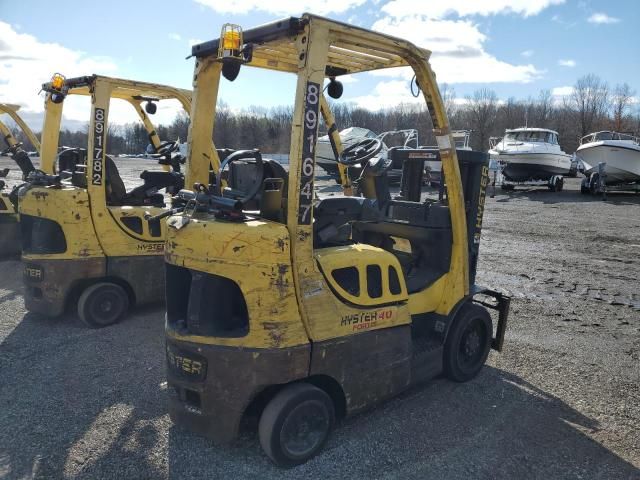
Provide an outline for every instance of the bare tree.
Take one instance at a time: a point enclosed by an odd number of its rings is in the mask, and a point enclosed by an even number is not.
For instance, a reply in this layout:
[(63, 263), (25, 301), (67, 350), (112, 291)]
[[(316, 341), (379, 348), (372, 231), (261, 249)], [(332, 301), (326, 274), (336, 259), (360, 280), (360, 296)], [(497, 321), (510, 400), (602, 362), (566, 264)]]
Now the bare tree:
[(535, 104), (535, 112), (534, 119), (536, 124), (541, 127), (545, 127), (549, 121), (553, 108), (553, 98), (550, 90), (546, 89), (540, 91), (538, 98)]
[(613, 112), (613, 129), (616, 131), (622, 131), (625, 129), (627, 122), (627, 112), (631, 104), (635, 93), (627, 83), (619, 84), (615, 87), (612, 98)]
[(447, 116), (450, 119), (454, 117), (457, 109), (457, 106), (455, 102), (455, 97), (456, 93), (454, 89), (445, 83), (440, 89), (442, 98)]
[(496, 119), (497, 108), (498, 102), (496, 94), (493, 90), (484, 88), (475, 91), (473, 96), (467, 96), (469, 118), (471, 127), (474, 132), (473, 142), (477, 149), (484, 151), (488, 149), (489, 138), (491, 135), (491, 131)]
[(593, 131), (595, 127), (599, 127), (607, 113), (609, 104), (609, 88), (607, 83), (594, 74), (589, 74), (578, 79), (575, 85), (570, 98), (572, 106), (577, 115), (577, 117), (580, 127), (581, 137)]

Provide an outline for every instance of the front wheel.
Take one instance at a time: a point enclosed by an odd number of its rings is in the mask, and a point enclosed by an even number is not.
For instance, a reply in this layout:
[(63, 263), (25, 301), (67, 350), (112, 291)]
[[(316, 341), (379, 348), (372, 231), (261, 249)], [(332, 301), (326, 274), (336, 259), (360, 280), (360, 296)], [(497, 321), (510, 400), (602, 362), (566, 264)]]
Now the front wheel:
[(100, 282), (92, 285), (86, 288), (80, 296), (78, 303), (78, 314), (83, 323), (92, 328), (99, 328), (111, 325), (119, 321), (128, 309), (129, 305), (128, 295), (122, 287), (116, 284), (107, 282)]
[(471, 303), (468, 303), (461, 307), (455, 317), (445, 342), (443, 364), (445, 374), (449, 379), (459, 382), (465, 382), (475, 377), (482, 368), (488, 356), (491, 345), (493, 332), (491, 316), (485, 308)]
[(335, 412), (332, 400), (324, 391), (308, 383), (296, 383), (285, 387), (266, 405), (259, 422), (259, 436), (261, 445), (264, 451), (275, 464), (282, 467), (290, 467), (304, 463), (317, 454), (327, 441), (335, 420)]

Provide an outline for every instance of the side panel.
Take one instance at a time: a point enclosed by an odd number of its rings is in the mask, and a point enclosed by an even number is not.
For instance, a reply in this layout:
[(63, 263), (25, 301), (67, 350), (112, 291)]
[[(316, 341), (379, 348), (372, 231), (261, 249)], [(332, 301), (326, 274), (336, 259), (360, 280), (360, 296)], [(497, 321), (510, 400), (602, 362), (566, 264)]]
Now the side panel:
[(195, 218), (179, 229), (171, 225), (182, 217), (171, 217), (168, 222), (167, 250), (165, 256), (167, 263), (177, 266), (226, 278), (236, 283), (240, 289), (246, 302), (250, 323), (249, 333), (245, 336), (237, 338), (225, 338), (194, 335), (180, 335), (168, 330), (166, 335), (173, 336), (178, 340), (206, 344), (249, 347), (258, 347), (286, 348), (308, 343), (308, 338), (300, 318), (291, 268), (288, 231), (279, 223), (257, 220), (241, 223), (218, 221), (208, 216), (206, 221), (200, 221)]
[(306, 377), (309, 367), (310, 346), (308, 344), (284, 349), (259, 349), (227, 347), (168, 341), (166, 347), (167, 375), (169, 390), (169, 413), (174, 422), (219, 442), (227, 442), (236, 438), (243, 413), (256, 394), (268, 386), (288, 383)]
[(407, 388), (411, 380), (411, 326), (400, 326), (314, 343), (312, 347), (310, 374), (315, 375), (321, 374), (330, 376), (340, 383), (345, 393), (347, 413), (351, 414), (384, 400)]
[[(45, 218), (57, 222), (61, 227), (65, 236), (67, 247), (66, 253), (47, 255), (40, 254), (36, 257), (54, 259), (83, 258), (103, 256), (103, 252), (94, 229), (90, 210), (89, 201), (86, 190), (77, 188), (31, 187), (21, 194), (19, 201), (19, 214)], [(29, 258), (30, 254), (26, 254), (24, 258)]]
[(49, 316), (56, 316), (62, 314), (69, 295), (78, 283), (104, 277), (105, 271), (105, 258), (63, 259), (31, 258), (23, 256), (25, 291), (24, 296), (26, 309), (35, 312)]
[(164, 258), (160, 255), (148, 255), (144, 256), (107, 257), (107, 275), (111, 277), (115, 277), (125, 281), (130, 285), (134, 292), (136, 305), (140, 305), (162, 301), (165, 294), (165, 277)]

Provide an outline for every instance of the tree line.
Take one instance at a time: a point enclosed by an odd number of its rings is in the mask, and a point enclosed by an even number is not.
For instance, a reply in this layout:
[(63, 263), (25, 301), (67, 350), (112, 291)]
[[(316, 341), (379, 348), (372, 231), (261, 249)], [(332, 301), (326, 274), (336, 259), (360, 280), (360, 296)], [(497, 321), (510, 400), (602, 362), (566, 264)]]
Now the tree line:
[[(561, 97), (554, 96), (550, 90), (542, 90), (538, 96), (525, 99), (509, 98), (501, 102), (494, 91), (488, 88), (479, 89), (461, 100), (456, 97), (455, 91), (446, 85), (440, 88), (452, 129), (468, 129), (473, 131), (471, 142), (473, 149), (487, 151), (490, 138), (502, 136), (505, 129), (526, 126), (547, 128), (558, 131), (561, 146), (565, 152), (572, 153), (578, 147), (581, 137), (597, 130), (612, 130), (624, 132), (640, 132), (640, 108), (634, 109), (634, 91), (625, 83), (613, 87), (595, 75), (591, 74), (578, 79), (570, 93)], [(263, 153), (287, 153), (289, 149), (293, 106), (270, 108), (252, 107), (242, 111), (234, 111), (221, 101), (217, 107), (214, 141), (218, 148), (260, 148)], [(333, 101), (331, 107), (339, 129), (355, 126), (367, 128), (377, 133), (386, 131), (415, 128), (419, 131), (420, 145), (434, 145), (431, 121), (425, 109), (414, 104), (403, 104), (377, 111), (372, 111), (347, 102)], [(149, 143), (148, 135), (141, 122), (122, 125), (109, 125), (107, 143), (110, 155), (143, 153)], [(169, 125), (157, 125), (157, 132), (162, 140), (187, 140), (189, 117), (183, 111)], [(60, 133), (59, 146), (87, 147), (88, 125), (78, 131), (63, 129)], [(18, 137), (30, 149), (34, 149), (23, 135), (14, 128)]]

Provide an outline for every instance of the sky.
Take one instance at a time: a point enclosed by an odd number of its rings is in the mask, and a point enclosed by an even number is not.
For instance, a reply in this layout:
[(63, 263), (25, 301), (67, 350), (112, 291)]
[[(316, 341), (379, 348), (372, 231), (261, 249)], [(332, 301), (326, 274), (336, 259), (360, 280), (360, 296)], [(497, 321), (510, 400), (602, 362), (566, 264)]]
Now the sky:
[[(186, 59), (193, 44), (219, 37), (222, 23), (237, 23), (245, 29), (306, 11), (405, 38), (432, 51), (431, 63), (441, 87), (445, 82), (460, 100), (479, 88), (493, 89), (500, 99), (536, 97), (542, 89), (549, 89), (558, 98), (569, 93), (577, 78), (593, 72), (612, 85), (627, 82), (636, 93), (635, 108), (640, 108), (640, 0), (221, 0), (177, 0), (86, 2), (23, 0), (0, 0), (0, 102), (19, 104), (24, 117), (36, 131), (41, 127), (44, 96), (39, 87), (57, 71), (68, 77), (95, 73), (190, 88), (195, 59)], [(293, 104), (295, 77), (256, 69), (243, 69), (235, 82), (222, 81), (220, 98), (233, 109)], [(374, 110), (411, 100), (407, 71), (362, 74), (345, 79), (345, 99)], [(79, 125), (88, 119), (88, 99), (66, 101), (64, 116), (66, 126)], [(129, 106), (114, 106), (110, 121), (122, 123), (137, 120)], [(155, 118), (156, 123), (168, 123), (178, 110), (175, 104), (162, 106)]]

